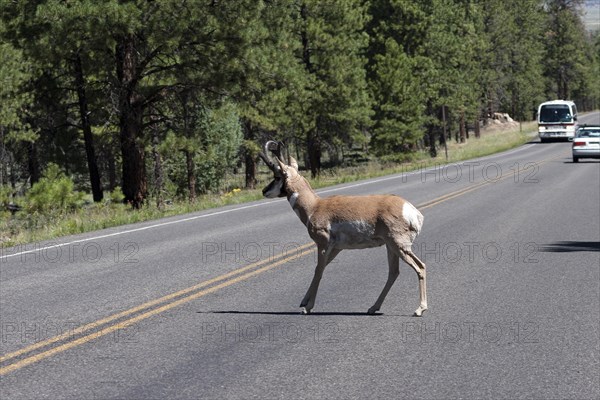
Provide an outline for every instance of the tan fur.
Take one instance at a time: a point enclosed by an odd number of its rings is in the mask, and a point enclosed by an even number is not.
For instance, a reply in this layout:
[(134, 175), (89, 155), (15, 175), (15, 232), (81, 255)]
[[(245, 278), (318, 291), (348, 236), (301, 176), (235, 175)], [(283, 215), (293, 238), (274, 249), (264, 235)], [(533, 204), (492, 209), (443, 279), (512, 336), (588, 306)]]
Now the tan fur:
[[(336, 196), (321, 198), (313, 191), (308, 182), (298, 173), (296, 161), (292, 157), (289, 167), (277, 159), (283, 179), (282, 189), (318, 247), (318, 262), (312, 282), (301, 304), (305, 313), (309, 313), (313, 308), (320, 280), (325, 267), (342, 249), (377, 247), (385, 244), (387, 248), (389, 272), (388, 279), (378, 299), (367, 313), (372, 314), (379, 310), (388, 292), (399, 273), (399, 257), (416, 271), (419, 278), (420, 307), (414, 312), (418, 317), (427, 309), (425, 264), (421, 262), (411, 250), (412, 243), (420, 231), (423, 219), (422, 215), (411, 205), (399, 196), (391, 195), (349, 196)], [(264, 193), (270, 197), (277, 196), (277, 193)], [(410, 211), (412, 215), (404, 215), (405, 210)], [(265, 189), (272, 187), (273, 183)]]

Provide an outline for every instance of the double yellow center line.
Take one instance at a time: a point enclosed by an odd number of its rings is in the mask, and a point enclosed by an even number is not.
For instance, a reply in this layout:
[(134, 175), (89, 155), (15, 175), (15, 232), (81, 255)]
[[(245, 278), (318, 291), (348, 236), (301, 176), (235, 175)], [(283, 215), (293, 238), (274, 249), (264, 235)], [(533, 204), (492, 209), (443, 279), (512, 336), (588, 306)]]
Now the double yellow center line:
[[(14, 359), (20, 356), (65, 340), (74, 339), (53, 348), (19, 360), (6, 366), (0, 368), (0, 376), (46, 358), (116, 331), (124, 329), (131, 325), (155, 315), (166, 311), (188, 302), (250, 278), (286, 263), (300, 258), (314, 251), (314, 243), (308, 243), (297, 247), (292, 255), (283, 254), (277, 257), (259, 261), (179, 291), (145, 303), (135, 307), (94, 322), (81, 326), (73, 330), (23, 348), (0, 357), (1, 363)], [(93, 331), (112, 322), (135, 314), (135, 316), (107, 326), (97, 331)], [(93, 332), (77, 338), (72, 339), (89, 331)]]
[[(7, 365), (0, 367), (0, 375), (3, 375), (67, 350), (109, 334), (126, 328), (143, 320), (250, 278), (289, 262), (305, 256), (314, 251), (315, 245), (311, 242), (297, 247), (293, 254), (285, 253), (275, 257), (259, 261), (192, 286), (107, 317), (81, 326), (67, 332), (33, 344), (7, 354), (0, 356), (0, 363)], [(417, 206), (421, 210), (429, 208), (446, 201), (468, 193), (484, 186), (510, 178), (514, 174), (508, 174), (495, 179), (477, 183), (447, 194)], [(538, 166), (558, 157), (537, 162)], [(41, 350), (33, 355), (26, 355), (37, 350)]]

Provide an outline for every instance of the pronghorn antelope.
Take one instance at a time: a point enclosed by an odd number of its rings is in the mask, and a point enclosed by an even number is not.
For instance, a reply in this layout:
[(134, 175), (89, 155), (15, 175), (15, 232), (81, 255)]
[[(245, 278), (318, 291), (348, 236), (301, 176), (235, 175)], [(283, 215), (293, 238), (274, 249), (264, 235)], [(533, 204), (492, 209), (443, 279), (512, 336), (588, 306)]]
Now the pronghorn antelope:
[[(327, 198), (320, 198), (313, 190), (307, 180), (299, 174), (297, 162), (292, 157), (288, 157), (288, 165), (281, 161), (281, 145), (270, 140), (265, 145), (261, 157), (274, 174), (274, 180), (263, 189), (263, 195), (268, 198), (287, 197), (292, 208), (308, 230), (309, 235), (317, 245), (318, 261), (313, 279), (300, 305), (304, 314), (310, 313), (314, 306), (319, 284), (325, 268), (343, 249), (362, 249), (386, 245), (389, 270), (387, 281), (375, 304), (367, 311), (370, 315), (379, 310), (386, 296), (399, 274), (399, 258), (403, 259), (418, 274), (420, 304), (414, 314), (419, 317), (427, 308), (425, 264), (412, 252), (411, 246), (421, 229), (424, 217), (412, 204), (396, 195), (344, 196), (334, 196)], [(268, 154), (269, 150), (276, 153), (276, 162), (272, 161)]]

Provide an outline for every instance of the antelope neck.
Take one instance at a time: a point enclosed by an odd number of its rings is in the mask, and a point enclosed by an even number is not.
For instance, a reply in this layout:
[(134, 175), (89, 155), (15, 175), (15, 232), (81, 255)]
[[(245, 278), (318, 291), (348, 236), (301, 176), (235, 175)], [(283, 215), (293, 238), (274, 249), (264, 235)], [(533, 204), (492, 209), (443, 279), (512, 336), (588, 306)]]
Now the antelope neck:
[(287, 198), (289, 203), (304, 225), (306, 225), (310, 216), (312, 213), (312, 209), (318, 197), (306, 183), (307, 187), (297, 187), (289, 188)]

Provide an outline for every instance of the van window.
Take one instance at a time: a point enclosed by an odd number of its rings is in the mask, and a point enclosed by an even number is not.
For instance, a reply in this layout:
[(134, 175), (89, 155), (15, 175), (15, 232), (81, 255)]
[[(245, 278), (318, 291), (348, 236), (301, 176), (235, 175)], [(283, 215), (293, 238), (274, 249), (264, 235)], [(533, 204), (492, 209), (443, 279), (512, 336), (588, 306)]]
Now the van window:
[(572, 117), (570, 111), (569, 106), (564, 104), (560, 104), (558, 105), (547, 105), (542, 107), (539, 118), (539, 122), (547, 122), (551, 123), (556, 122), (572, 122)]

